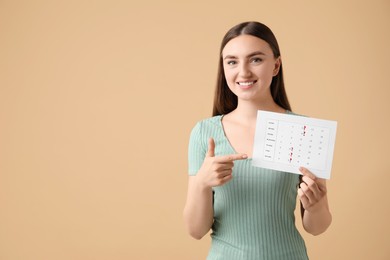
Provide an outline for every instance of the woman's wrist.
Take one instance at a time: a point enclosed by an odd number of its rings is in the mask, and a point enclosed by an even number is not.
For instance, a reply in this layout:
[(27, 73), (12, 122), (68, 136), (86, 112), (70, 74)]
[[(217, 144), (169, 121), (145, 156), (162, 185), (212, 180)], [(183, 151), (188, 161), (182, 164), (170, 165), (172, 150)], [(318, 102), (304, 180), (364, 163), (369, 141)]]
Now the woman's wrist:
[(212, 187), (208, 186), (204, 181), (200, 174), (198, 173), (195, 178), (196, 178), (197, 188), (198, 189), (200, 190), (198, 191), (205, 192), (210, 192), (212, 191)]

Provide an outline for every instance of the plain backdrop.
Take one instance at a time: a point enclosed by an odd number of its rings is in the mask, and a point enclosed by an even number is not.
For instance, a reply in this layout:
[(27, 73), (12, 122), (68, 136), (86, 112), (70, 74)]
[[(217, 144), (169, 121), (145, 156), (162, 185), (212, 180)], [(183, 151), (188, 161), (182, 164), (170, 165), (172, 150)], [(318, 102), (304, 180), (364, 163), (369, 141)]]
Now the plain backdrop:
[(182, 218), (187, 186), (187, 145), (190, 131), (196, 122), (211, 115), (220, 41), (227, 30), (239, 22), (255, 20), (267, 24), (274, 32), (281, 48), (287, 92), (294, 112), (314, 117), (338, 121), (338, 127), (332, 177), (327, 186), (333, 219), (332, 225), (325, 234), (315, 237), (303, 232), (297, 210), (297, 224), (305, 239), (310, 258), (317, 260), (341, 259), (382, 260), (390, 259), (389, 146), (390, 76), (390, 4), (389, 0), (281, 1), (218, 0), (212, 1), (98, 1), (0, 0), (0, 260), (44, 260), (201, 259), (205, 259), (210, 243), (209, 235), (197, 242), (186, 234)]

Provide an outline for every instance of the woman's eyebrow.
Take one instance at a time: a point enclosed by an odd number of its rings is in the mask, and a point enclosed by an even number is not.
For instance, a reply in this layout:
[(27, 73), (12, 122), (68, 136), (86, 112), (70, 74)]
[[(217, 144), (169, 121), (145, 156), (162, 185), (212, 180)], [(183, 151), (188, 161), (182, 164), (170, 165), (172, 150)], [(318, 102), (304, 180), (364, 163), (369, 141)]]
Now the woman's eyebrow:
[(237, 57), (232, 55), (227, 55), (227, 57), (226, 55), (224, 59), (237, 59)]
[[(254, 52), (253, 52), (248, 55), (247, 54), (247, 58), (258, 55), (266, 55), (266, 54), (260, 51), (256, 51)], [(233, 55), (228, 55), (223, 58), (225, 59), (237, 59), (237, 57)]]
[(266, 55), (266, 54), (260, 51), (255, 51), (257, 52), (254, 52), (248, 55), (247, 57), (250, 57), (258, 55)]

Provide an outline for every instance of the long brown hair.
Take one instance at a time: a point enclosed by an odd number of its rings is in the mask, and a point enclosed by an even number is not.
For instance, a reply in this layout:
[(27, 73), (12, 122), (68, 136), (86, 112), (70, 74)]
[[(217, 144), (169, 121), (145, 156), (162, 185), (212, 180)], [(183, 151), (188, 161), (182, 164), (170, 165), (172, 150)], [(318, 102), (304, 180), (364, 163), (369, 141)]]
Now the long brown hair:
[[(229, 88), (227, 84), (224, 72), (223, 65), (222, 51), (226, 44), (232, 39), (241, 35), (251, 35), (259, 38), (267, 42), (272, 49), (274, 57), (276, 58), (280, 57), (280, 50), (276, 38), (271, 30), (264, 24), (257, 22), (244, 22), (233, 27), (226, 33), (222, 41), (220, 49), (220, 56), (218, 69), (217, 82), (215, 93), (213, 109), (213, 116), (226, 114), (232, 111), (237, 107), (238, 101), (237, 97)], [(284, 85), (282, 64), (281, 64), (277, 75), (273, 77), (271, 84), (271, 94), (276, 104), (287, 110), (291, 110), (291, 108), (287, 96)]]

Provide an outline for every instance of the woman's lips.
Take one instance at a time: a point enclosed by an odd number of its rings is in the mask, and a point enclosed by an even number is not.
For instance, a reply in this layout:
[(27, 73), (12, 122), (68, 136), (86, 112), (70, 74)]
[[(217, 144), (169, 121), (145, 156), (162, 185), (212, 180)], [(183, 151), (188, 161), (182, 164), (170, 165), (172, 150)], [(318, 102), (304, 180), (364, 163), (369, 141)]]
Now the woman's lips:
[(248, 89), (254, 85), (257, 81), (258, 80), (253, 80), (255, 81), (241, 81), (236, 83), (238, 84), (240, 88), (244, 89)]

